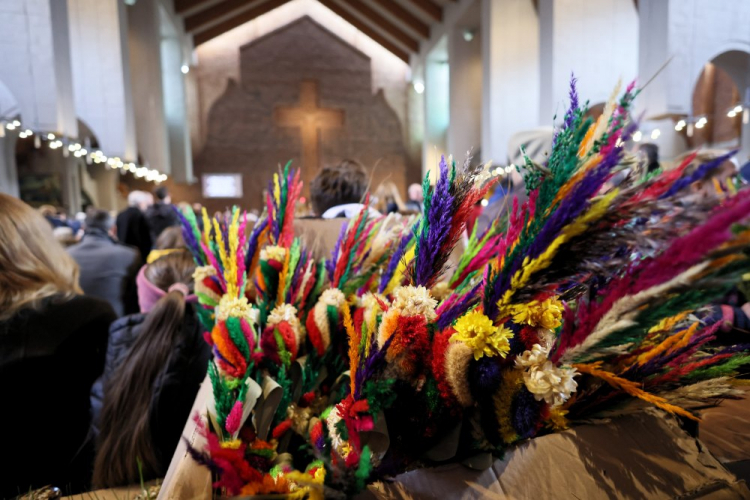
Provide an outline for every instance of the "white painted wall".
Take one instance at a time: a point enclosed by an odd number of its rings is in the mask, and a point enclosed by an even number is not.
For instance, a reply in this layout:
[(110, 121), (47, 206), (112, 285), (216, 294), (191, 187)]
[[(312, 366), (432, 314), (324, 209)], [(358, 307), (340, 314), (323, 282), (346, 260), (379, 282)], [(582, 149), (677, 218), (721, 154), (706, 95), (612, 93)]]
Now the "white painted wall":
[[(447, 139), (447, 148), (460, 163), (470, 150), (475, 156), (481, 148), (482, 78), (483, 73), (480, 29), (480, 6), (477, 2), (449, 33), (448, 44), (448, 56), (450, 63), (450, 120)], [(472, 35), (473, 39), (467, 41), (464, 37), (465, 31)]]
[(193, 167), (189, 133), (185, 78), (180, 68), (189, 62), (182, 50), (183, 46), (181, 37), (167, 12), (162, 7), (160, 11), (162, 36), (160, 45), (162, 85), (164, 105), (164, 113), (168, 134), (171, 171), (173, 180), (183, 183), (193, 183)]
[(441, 156), (452, 154), (447, 147), (448, 132), (451, 119), (450, 112), (450, 86), (451, 70), (448, 58), (448, 41), (445, 37), (430, 53), (426, 61), (424, 78), (425, 84), (424, 98), (425, 108), (424, 118), (423, 165), (423, 172), (429, 172), (434, 180)]
[[(648, 79), (669, 60), (669, 64), (661, 72), (642, 92), (637, 101), (638, 112), (644, 114), (647, 119), (671, 115), (690, 115), (692, 111), (692, 98), (696, 83), (705, 64), (727, 51), (741, 51), (750, 55), (750, 2), (733, 0), (639, 0), (640, 23), (639, 44), (639, 72), (643, 80)], [(745, 90), (741, 87), (750, 81), (750, 67), (724, 67), (737, 83), (741, 96)], [(666, 141), (665, 148), (666, 155), (677, 155), (685, 149), (680, 142), (671, 141), (670, 137), (675, 131), (663, 129), (669, 135), (659, 142)], [(743, 126), (741, 162), (750, 156), (750, 126)]]
[(539, 23), (532, 2), (527, 0), (482, 0), (481, 29), (483, 66), (482, 105), (482, 160), (505, 165), (509, 156), (508, 141), (517, 132), (534, 128), (539, 124), (540, 69), (539, 34)]
[(73, 78), (77, 116), (92, 130), (105, 154), (120, 157), (126, 161), (136, 161), (137, 151), (134, 115), (130, 82), (130, 64), (127, 40), (127, 21), (124, 2), (120, 0), (69, 0), (69, 13)]
[(160, 44), (161, 40), (159, 9), (158, 3), (153, 1), (139, 1), (127, 7), (128, 27), (128, 39), (131, 75), (130, 82), (132, 88), (138, 152), (151, 167), (167, 174), (171, 173), (167, 127), (164, 111), (164, 102), (162, 84), (162, 72)]
[(549, 124), (554, 114), (560, 122), (568, 105), (568, 85), (572, 72), (578, 79), (579, 95), (593, 104), (606, 101), (620, 78), (626, 83), (638, 77), (638, 42), (639, 22), (638, 13), (632, 0), (539, 0), (539, 16), (541, 67), (541, 89), (539, 119), (541, 124)]
[(77, 128), (74, 115), (70, 116), (73, 104), (72, 81), (69, 69), (70, 54), (67, 36), (67, 5), (65, 1), (51, 0), (0, 0), (0, 80), (6, 85), (17, 101), (21, 112), (21, 118), (25, 126), (37, 130), (54, 131), (76, 136)]

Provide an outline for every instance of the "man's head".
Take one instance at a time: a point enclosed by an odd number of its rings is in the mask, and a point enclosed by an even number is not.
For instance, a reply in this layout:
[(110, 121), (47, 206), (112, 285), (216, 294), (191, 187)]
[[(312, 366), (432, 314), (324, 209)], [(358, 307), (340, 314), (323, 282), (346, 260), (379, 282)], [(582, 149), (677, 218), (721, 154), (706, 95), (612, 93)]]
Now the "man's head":
[(367, 189), (367, 174), (363, 165), (355, 160), (345, 160), (337, 165), (323, 168), (312, 181), (310, 188), (310, 196), (314, 212), (318, 215), (322, 215), (328, 209), (335, 206), (351, 203), (360, 203), (363, 199)]
[(154, 191), (154, 196), (158, 203), (164, 203), (168, 204), (171, 203), (171, 198), (169, 194), (168, 189), (164, 186), (159, 186)]
[(133, 190), (128, 195), (128, 205), (131, 206), (137, 207), (144, 212), (153, 202), (152, 196), (150, 194), (143, 191)]
[(84, 224), (86, 231), (95, 230), (99, 230), (109, 234), (115, 234), (115, 222), (109, 211), (98, 209), (90, 209), (87, 213)]
[(422, 185), (417, 183), (412, 183), (408, 188), (408, 194), (409, 200), (411, 200), (421, 204), (423, 201), (424, 197)]

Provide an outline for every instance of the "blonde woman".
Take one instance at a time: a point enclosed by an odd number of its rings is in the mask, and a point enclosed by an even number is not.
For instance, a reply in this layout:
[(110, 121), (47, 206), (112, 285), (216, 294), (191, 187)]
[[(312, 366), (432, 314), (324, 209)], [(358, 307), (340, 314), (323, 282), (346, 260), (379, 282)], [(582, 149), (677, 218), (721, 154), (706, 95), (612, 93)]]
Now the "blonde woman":
[(0, 489), (0, 497), (7, 498), (49, 484), (59, 487), (64, 493), (82, 491), (88, 486), (92, 467), (93, 447), (85, 444), (90, 422), (89, 389), (103, 370), (109, 324), (117, 317), (107, 302), (81, 295), (78, 283), (78, 266), (53, 237), (51, 227), (42, 215), (18, 199), (0, 193), (0, 399), (3, 409), (0, 413), (0, 427), (4, 430), (2, 448), (9, 460), (4, 461)]

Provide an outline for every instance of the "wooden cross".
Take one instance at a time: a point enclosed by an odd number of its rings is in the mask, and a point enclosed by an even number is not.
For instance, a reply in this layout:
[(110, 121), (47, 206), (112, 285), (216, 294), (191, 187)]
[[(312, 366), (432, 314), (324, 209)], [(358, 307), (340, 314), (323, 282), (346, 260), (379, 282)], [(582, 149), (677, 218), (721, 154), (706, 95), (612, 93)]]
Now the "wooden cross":
[(300, 83), (300, 98), (298, 107), (280, 106), (275, 109), (275, 124), (284, 127), (299, 127), (302, 135), (302, 177), (305, 183), (305, 191), (309, 188), (310, 182), (316, 175), (320, 166), (319, 148), (320, 136), (320, 130), (326, 128), (340, 128), (344, 121), (344, 110), (329, 108), (320, 108), (318, 102), (318, 87), (316, 81), (305, 80)]

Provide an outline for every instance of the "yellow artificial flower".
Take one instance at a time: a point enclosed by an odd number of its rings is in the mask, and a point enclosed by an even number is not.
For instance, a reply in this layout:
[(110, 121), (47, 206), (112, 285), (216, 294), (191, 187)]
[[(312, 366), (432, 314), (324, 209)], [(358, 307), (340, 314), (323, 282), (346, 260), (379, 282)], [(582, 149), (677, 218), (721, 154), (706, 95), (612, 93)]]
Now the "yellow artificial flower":
[(484, 356), (490, 356), (499, 355), (504, 358), (510, 349), (509, 339), (513, 337), (513, 332), (505, 326), (496, 327), (490, 319), (481, 312), (474, 309), (457, 320), (455, 326), (456, 333), (451, 336), (451, 341), (461, 341), (473, 350), (474, 359), (477, 360)]
[(518, 324), (525, 324), (534, 327), (539, 327), (550, 330), (558, 328), (562, 323), (562, 313), (564, 309), (562, 302), (555, 298), (550, 298), (540, 303), (535, 300), (525, 304), (518, 304), (510, 306), (508, 315), (512, 315), (513, 321)]

